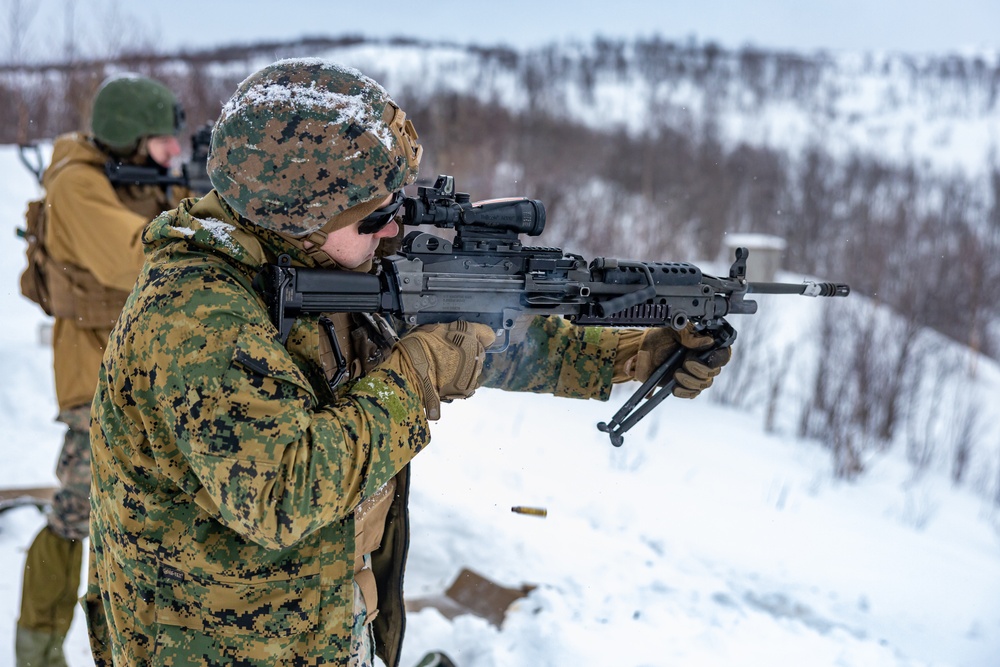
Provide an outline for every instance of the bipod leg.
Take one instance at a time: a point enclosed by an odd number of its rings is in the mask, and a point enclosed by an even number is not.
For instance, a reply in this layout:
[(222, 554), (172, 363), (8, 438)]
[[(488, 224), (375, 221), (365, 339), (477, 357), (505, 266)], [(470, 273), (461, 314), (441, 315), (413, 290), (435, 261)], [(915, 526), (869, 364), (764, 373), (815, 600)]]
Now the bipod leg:
[[(608, 433), (613, 446), (620, 447), (623, 443), (623, 434), (629, 430), (671, 393), (677, 381), (672, 377), (683, 361), (685, 349), (679, 347), (630, 397), (608, 422), (599, 422), (596, 427), (601, 431)], [(664, 378), (669, 376), (670, 380), (656, 390)]]
[[(689, 350), (679, 346), (664, 363), (654, 371), (651, 375), (615, 414), (609, 422), (601, 422), (596, 426), (600, 431), (608, 433), (613, 445), (619, 448), (623, 443), (623, 434), (629, 430), (673, 392), (676, 382), (674, 375), (683, 363)], [(719, 317), (710, 328), (705, 329), (713, 336), (714, 344), (699, 353), (696, 358), (705, 363), (715, 351), (732, 345), (736, 337), (736, 332), (729, 323)], [(669, 377), (668, 381), (664, 382), (665, 377)]]

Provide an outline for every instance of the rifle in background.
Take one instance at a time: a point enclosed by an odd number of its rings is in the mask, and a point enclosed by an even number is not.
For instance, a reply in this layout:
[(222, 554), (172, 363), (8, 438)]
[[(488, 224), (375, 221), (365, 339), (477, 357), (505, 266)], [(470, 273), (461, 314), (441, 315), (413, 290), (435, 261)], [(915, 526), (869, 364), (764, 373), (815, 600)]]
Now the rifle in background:
[(181, 173), (175, 176), (154, 165), (138, 165), (109, 160), (105, 166), (105, 173), (113, 185), (136, 185), (183, 186), (198, 195), (205, 195), (213, 188), (207, 173), (207, 160), (211, 142), (211, 135), (213, 124), (209, 122), (195, 130), (192, 136), (192, 152), (190, 160), (181, 167)]

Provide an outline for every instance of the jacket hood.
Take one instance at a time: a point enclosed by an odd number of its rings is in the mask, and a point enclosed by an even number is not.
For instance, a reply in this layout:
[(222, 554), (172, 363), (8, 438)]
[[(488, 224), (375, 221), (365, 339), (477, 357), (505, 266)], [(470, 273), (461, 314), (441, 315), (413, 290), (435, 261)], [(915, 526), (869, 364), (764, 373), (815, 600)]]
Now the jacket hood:
[(109, 157), (93, 143), (88, 135), (77, 133), (72, 133), (59, 136), (54, 142), (51, 162), (43, 177), (43, 185), (49, 189), (52, 180), (68, 166), (79, 164), (93, 166), (102, 170)]
[(165, 212), (151, 222), (144, 230), (142, 239), (145, 246), (147, 255), (166, 244), (182, 240), (188, 244), (216, 254), (223, 255), (255, 272), (262, 264), (275, 262), (280, 255), (289, 254), (295, 264), (310, 266), (315, 264), (309, 257), (277, 235), (244, 222), (239, 215), (218, 196), (214, 190), (204, 197), (183, 200), (177, 209)]

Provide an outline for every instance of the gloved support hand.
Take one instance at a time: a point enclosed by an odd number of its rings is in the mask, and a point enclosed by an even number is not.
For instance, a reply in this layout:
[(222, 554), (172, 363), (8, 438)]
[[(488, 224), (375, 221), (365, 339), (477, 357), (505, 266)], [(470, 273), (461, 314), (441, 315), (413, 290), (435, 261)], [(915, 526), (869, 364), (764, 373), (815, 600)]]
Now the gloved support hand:
[(651, 329), (645, 332), (637, 353), (624, 363), (624, 372), (639, 382), (645, 382), (657, 368), (663, 364), (679, 347), (685, 348), (685, 356), (680, 368), (673, 374), (676, 382), (672, 392), (674, 396), (682, 398), (694, 398), (711, 385), (723, 366), (730, 360), (732, 352), (730, 347), (714, 350), (703, 360), (698, 359), (714, 342), (712, 337), (697, 333), (690, 324), (686, 329), (678, 331), (668, 327)]
[(399, 340), (397, 346), (415, 372), (420, 384), (420, 390), (427, 418), (434, 421), (440, 418), (440, 402), (469, 397), (474, 393), (485, 361), (485, 349), (495, 341), (495, 331), (485, 325), (460, 321), (446, 324), (423, 325), (414, 329)]

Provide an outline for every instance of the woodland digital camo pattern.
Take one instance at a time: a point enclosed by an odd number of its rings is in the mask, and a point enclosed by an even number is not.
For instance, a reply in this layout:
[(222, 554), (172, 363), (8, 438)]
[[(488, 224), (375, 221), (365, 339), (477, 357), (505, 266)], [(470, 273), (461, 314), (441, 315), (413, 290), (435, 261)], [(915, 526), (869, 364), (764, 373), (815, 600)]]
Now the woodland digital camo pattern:
[[(395, 353), (365, 376), (342, 385), (335, 396), (327, 386), (319, 361), (319, 327), (315, 317), (298, 320), (285, 348), (251, 282), (260, 264), (288, 251), (301, 264), (310, 260), (278, 237), (241, 222), (214, 193), (155, 219), (146, 231), (147, 263), (111, 337), (94, 407), (91, 564), (86, 606), (97, 665), (172, 665), (313, 665), (342, 663), (349, 651), (353, 610), (354, 506), (400, 472), (430, 438), (419, 395)], [(532, 326), (516, 354), (491, 359), (491, 385), (576, 396), (607, 396), (615, 333), (577, 330), (557, 319)], [(382, 546), (371, 560), (379, 583), (379, 614), (374, 621), (377, 646), (387, 665), (396, 665), (402, 631), (401, 576), (406, 545), (405, 524), (406, 475), (401, 476)]]
[[(261, 262), (276, 256), (228, 213), (214, 194), (193, 205), (186, 202), (175, 216), (163, 215), (146, 230), (148, 262), (112, 336), (95, 404), (91, 577), (87, 606), (101, 664), (138, 665), (157, 664), (336, 664), (349, 647), (353, 590), (353, 507), (399, 472), (429, 438), (418, 397), (397, 370), (379, 369), (332, 396), (316, 360), (319, 330), (316, 320), (302, 320), (283, 348), (250, 281)], [(101, 637), (110, 631), (111, 647), (100, 646)]]
[(224, 107), (213, 131), (208, 167), (211, 181), (222, 198), (236, 211), (264, 228), (298, 237), (320, 229), (334, 216), (359, 204), (387, 197), (415, 180), (421, 152), (412, 124), (379, 84), (355, 70), (317, 59), (282, 60), (248, 77)]
[(488, 355), (481, 381), (481, 385), (515, 391), (550, 394), (570, 398), (593, 398), (605, 401), (610, 397), (614, 365), (622, 332), (614, 329), (595, 327), (573, 327), (560, 317), (555, 316), (547, 318), (536, 318), (520, 342), (512, 343), (505, 353)]
[[(402, 571), (406, 545), (407, 464), (431, 437), (414, 384), (396, 351), (366, 375), (341, 385), (333, 395), (319, 366), (318, 319), (300, 318), (284, 348), (251, 281), (261, 263), (288, 251), (299, 264), (310, 260), (276, 235), (245, 224), (214, 194), (159, 217), (146, 230), (147, 263), (112, 335), (94, 406), (91, 557), (86, 607), (97, 665), (182, 665), (305, 666), (344, 663), (349, 652), (353, 611), (354, 507), (397, 474), (397, 491), (380, 550), (371, 557), (381, 600), (374, 627), (378, 652), (389, 667), (397, 665), (402, 632)], [(492, 355), (488, 375), (493, 386), (584, 397), (607, 397), (617, 333), (574, 328), (558, 318), (534, 322), (516, 354)]]

